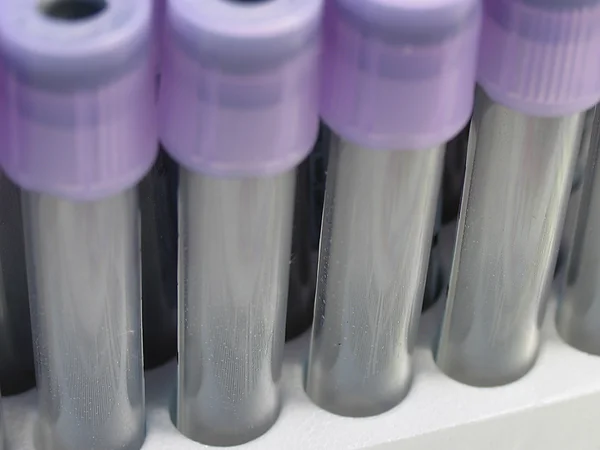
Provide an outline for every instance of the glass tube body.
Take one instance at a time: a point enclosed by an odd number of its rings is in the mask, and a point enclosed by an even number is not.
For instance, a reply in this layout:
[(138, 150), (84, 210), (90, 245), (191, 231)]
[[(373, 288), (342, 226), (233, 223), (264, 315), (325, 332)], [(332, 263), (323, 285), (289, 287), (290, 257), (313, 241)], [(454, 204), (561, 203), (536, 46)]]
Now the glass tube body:
[(531, 117), (509, 109), (491, 100), (482, 90), (478, 89), (469, 140), (466, 175), (447, 303), (436, 355), (437, 363), (444, 372), (461, 382), (477, 386), (495, 386), (509, 383), (523, 376), (534, 365), (540, 345), (540, 331), (559, 246), (572, 179), (573, 170), (579, 148), (584, 113), (556, 118)]
[(600, 238), (600, 172), (598, 168), (600, 153), (600, 117), (597, 110), (593, 118), (592, 133), (583, 178), (580, 196), (580, 204), (574, 226), (574, 239), (567, 266), (564, 295), (560, 302), (557, 319), (558, 332), (567, 343), (579, 350), (600, 356)]
[(140, 278), (140, 229), (137, 188), (132, 188), (111, 197), (89, 202), (76, 202), (41, 193), (24, 192), (22, 196), (31, 305), (32, 326), (35, 346), (39, 409), (38, 448), (45, 450), (140, 450), (145, 435), (144, 384), (142, 361)]
[(444, 150), (444, 146), (414, 151), (382, 151), (358, 147), (333, 135), (330, 150), (319, 260), (316, 302), (306, 386), (307, 393), (315, 403), (327, 410), (344, 416), (368, 416), (378, 414), (393, 407), (407, 394), (412, 378), (411, 356), (423, 296), (437, 206)]
[(555, 270), (555, 286), (559, 296), (563, 296), (566, 285), (566, 267), (571, 254), (576, 237), (576, 229), (578, 225), (578, 220), (583, 194), (584, 179), (590, 154), (592, 142), (592, 134), (594, 127), (595, 107), (586, 112), (584, 120), (581, 142), (574, 170), (572, 187), (569, 199), (567, 210), (557, 262)]
[(282, 368), (296, 175), (295, 170), (263, 178), (219, 178), (193, 172), (181, 167), (180, 171), (179, 330), (179, 368), (177, 426), (182, 433), (193, 440), (210, 445), (227, 446), (245, 443), (265, 433), (278, 417), (281, 400), (278, 386)]

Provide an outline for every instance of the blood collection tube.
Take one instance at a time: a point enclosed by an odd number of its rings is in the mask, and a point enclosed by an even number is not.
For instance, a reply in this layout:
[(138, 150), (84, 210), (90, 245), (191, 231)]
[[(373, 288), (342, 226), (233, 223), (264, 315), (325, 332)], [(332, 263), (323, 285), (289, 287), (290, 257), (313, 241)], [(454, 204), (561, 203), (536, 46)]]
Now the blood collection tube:
[[(29, 308), (29, 301), (25, 257), (22, 215), (21, 214), (20, 189), (0, 171), (0, 328), (0, 384), (4, 395), (12, 395), (21, 393), (35, 386), (35, 374)], [(4, 133), (1, 129), (0, 146), (6, 145)], [(0, 93), (0, 103), (4, 96)], [(0, 73), (0, 86), (3, 81)]]
[(557, 328), (559, 333), (568, 344), (582, 351), (600, 356), (600, 284), (598, 280), (600, 272), (600, 245), (598, 237), (600, 230), (600, 174), (598, 167), (600, 152), (600, 116), (597, 109), (593, 117), (592, 131), (581, 191), (581, 198), (574, 227), (574, 239), (567, 265), (564, 294), (560, 303), (557, 316)]
[(281, 400), (278, 384), (282, 367), (297, 165), (304, 161), (316, 141), (318, 126), (318, 66), (320, 51), (321, 0), (267, 0), (251, 3), (227, 0), (172, 0), (168, 3), (159, 110), (159, 128), (164, 147), (179, 164), (179, 325), (177, 427), (186, 437), (210, 445), (237, 445), (253, 439), (267, 431), (278, 417)]
[(0, 155), (4, 171), (21, 189), (32, 325), (35, 352), (39, 415), (36, 434), (41, 450), (139, 450), (144, 440), (145, 427), (140, 298), (140, 222), (136, 185), (150, 169), (156, 156), (154, 70), (151, 44), (152, 8), (150, 0), (63, 1), (40, 4), (38, 0), (7, 0), (0, 3), (0, 56), (5, 60), (6, 76), (2, 116), (6, 119), (7, 144)]
[(466, 175), (447, 303), (436, 354), (437, 364), (449, 376), (463, 383), (483, 387), (507, 384), (525, 375), (535, 363), (540, 348), (540, 330), (550, 289), (579, 147), (585, 111), (600, 100), (600, 5), (598, 0), (485, 0), (483, 29), (478, 70), (478, 89), (469, 140)]
[(320, 248), (316, 302), (306, 386), (307, 393), (316, 404), (333, 413), (348, 416), (366, 416), (378, 414), (398, 404), (408, 391), (412, 377), (411, 355), (421, 308), (441, 178), (445, 144), (463, 128), (471, 114), (481, 7), (477, 0), (453, 0), (441, 2), (384, 2), (373, 0), (332, 0), (326, 3), (321, 110), (322, 117), (332, 131)]

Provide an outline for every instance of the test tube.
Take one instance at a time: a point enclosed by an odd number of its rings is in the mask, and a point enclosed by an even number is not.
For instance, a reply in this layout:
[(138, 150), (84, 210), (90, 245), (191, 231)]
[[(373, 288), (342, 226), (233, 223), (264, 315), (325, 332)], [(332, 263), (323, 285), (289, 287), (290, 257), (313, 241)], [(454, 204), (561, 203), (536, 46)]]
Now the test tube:
[(180, 165), (179, 188), (179, 343), (176, 427), (188, 438), (209, 445), (225, 446), (241, 444), (266, 433), (279, 415), (281, 399), (278, 383), (282, 368), (296, 176), (296, 168), (307, 156), (315, 142), (318, 128), (318, 70), (322, 0), (268, 0), (250, 3), (227, 0), (172, 0), (168, 3), (164, 58), (159, 105), (160, 133), (165, 148)]
[(600, 99), (600, 60), (596, 57), (600, 47), (600, 2), (588, 0), (485, 0), (483, 29), (478, 70), (478, 88), (467, 153), (467, 168), (448, 297), (436, 354), (437, 364), (449, 376), (465, 384), (483, 387), (507, 384), (524, 376), (535, 364), (540, 345), (540, 332), (558, 251), (585, 112)]
[(600, 271), (599, 258), (600, 248), (598, 236), (600, 224), (600, 174), (598, 170), (598, 165), (600, 153), (600, 116), (597, 109), (593, 117), (593, 124), (586, 167), (583, 176), (583, 185), (581, 189), (581, 201), (575, 222), (574, 231), (575, 236), (567, 266), (565, 291), (559, 306), (557, 317), (557, 329), (562, 338), (571, 346), (585, 352), (596, 355), (600, 355), (600, 285), (598, 281), (598, 275)]
[(6, 75), (2, 116), (6, 119), (7, 144), (0, 155), (5, 172), (21, 189), (31, 315), (38, 387), (38, 420), (36, 428), (36, 447), (42, 450), (140, 450), (145, 435), (140, 296), (140, 246), (137, 183), (150, 170), (156, 155), (154, 70), (150, 36), (152, 11), (151, 0), (108, 0), (104, 3), (74, 0), (39, 4), (39, 0), (8, 0), (0, 3), (0, 56), (5, 59)]
[[(5, 395), (12, 395), (21, 393), (35, 386), (35, 374), (29, 308), (29, 296), (28, 292), (24, 246), (23, 226), (21, 214), (20, 192), (18, 187), (0, 171), (0, 174), (0, 335), (0, 385)], [(2, 82), (2, 75), (0, 75), (0, 85)], [(0, 93), (0, 102), (3, 97)], [(3, 141), (0, 146), (5, 145)]]
[(445, 144), (464, 127), (472, 109), (478, 35), (480, 26), (480, 6), (478, 0), (455, 0), (423, 4), (418, 2), (382, 2), (374, 0), (332, 0), (326, 3), (321, 110), (322, 117), (332, 131), (320, 248), (316, 301), (306, 386), (308, 396), (323, 409), (343, 416), (369, 416), (384, 412), (398, 404), (409, 390), (412, 377), (411, 355), (421, 308), (439, 191)]

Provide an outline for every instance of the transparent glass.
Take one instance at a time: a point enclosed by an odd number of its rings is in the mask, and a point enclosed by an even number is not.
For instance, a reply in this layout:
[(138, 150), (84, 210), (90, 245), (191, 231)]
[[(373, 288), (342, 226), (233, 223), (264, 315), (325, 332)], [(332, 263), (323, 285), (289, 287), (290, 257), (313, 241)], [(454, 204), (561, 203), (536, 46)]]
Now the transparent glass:
[(268, 430), (278, 417), (281, 401), (279, 382), (282, 368), (289, 275), (296, 174), (294, 170), (278, 175), (262, 178), (220, 178), (194, 173), (181, 167), (179, 193), (180, 260), (179, 269), (179, 365), (177, 427), (185, 436), (204, 444), (220, 446), (238, 445), (254, 439)]
[(315, 311), (306, 386), (307, 393), (316, 404), (329, 411), (346, 416), (368, 416), (381, 413), (398, 404), (409, 390), (412, 377), (411, 354), (414, 346), (424, 291), (443, 166), (444, 147), (410, 151), (362, 149), (333, 135), (330, 150), (320, 248)]
[(573, 171), (579, 148), (584, 114), (553, 118), (531, 117), (509, 109), (492, 101), (480, 88), (477, 92), (467, 155), (467, 168), (446, 308), (436, 354), (437, 364), (449, 376), (463, 383), (482, 387), (507, 384), (522, 377), (535, 364), (540, 344), (540, 330), (553, 277), (572, 180)]
[(39, 417), (36, 440), (38, 450), (140, 450), (145, 434), (144, 383), (142, 364), (139, 215), (137, 189), (133, 188), (113, 197), (91, 202), (75, 202), (44, 194), (26, 192), (22, 194), (33, 332), (38, 386)]
[(591, 139), (583, 177), (583, 184), (581, 190), (581, 201), (574, 227), (574, 240), (567, 267), (565, 292), (559, 307), (557, 319), (558, 332), (566, 342), (575, 348), (591, 354), (600, 355), (600, 195), (600, 174), (598, 167), (600, 160), (600, 116), (597, 110), (594, 115)]

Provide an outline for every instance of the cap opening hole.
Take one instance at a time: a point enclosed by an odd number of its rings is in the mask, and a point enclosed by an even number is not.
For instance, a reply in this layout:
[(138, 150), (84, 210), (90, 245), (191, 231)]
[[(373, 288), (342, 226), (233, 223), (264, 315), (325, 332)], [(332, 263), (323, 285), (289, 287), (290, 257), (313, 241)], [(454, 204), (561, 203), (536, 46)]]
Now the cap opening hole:
[(107, 6), (106, 0), (50, 0), (52, 1), (42, 3), (41, 9), (46, 16), (54, 19), (58, 19), (68, 21), (74, 21), (92, 18), (102, 12)]

